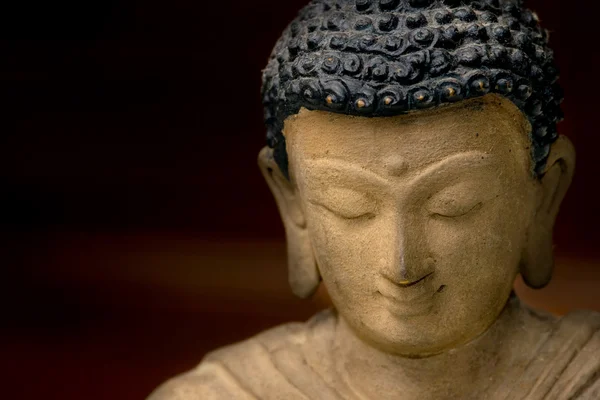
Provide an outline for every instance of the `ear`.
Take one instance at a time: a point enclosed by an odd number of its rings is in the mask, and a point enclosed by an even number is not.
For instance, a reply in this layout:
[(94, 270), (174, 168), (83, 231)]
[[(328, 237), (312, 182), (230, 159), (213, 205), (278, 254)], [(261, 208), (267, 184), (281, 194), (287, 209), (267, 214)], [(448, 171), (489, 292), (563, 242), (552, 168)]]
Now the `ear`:
[(304, 215), (295, 187), (282, 173), (273, 156), (273, 149), (266, 147), (259, 154), (258, 162), (262, 173), (276, 201), (286, 232), (288, 260), (288, 275), (290, 285), (294, 294), (301, 298), (307, 298), (313, 295), (319, 287), (321, 279), (311, 245)]
[(521, 268), (521, 273), (526, 284), (533, 288), (543, 288), (550, 282), (554, 268), (553, 245), (553, 230), (556, 218), (561, 204), (571, 183), (575, 167), (575, 151), (573, 145), (567, 137), (561, 135), (552, 146), (546, 166), (541, 178), (540, 195), (535, 216), (529, 228), (527, 242)]

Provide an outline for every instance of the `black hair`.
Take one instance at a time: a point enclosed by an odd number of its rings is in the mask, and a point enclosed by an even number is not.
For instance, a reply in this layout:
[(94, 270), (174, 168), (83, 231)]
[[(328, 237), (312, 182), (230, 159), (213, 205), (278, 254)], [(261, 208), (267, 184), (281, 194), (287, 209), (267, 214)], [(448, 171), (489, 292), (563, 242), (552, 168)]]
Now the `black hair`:
[(304, 107), (311, 110), (323, 110), (350, 115), (370, 117), (395, 115), (496, 92), (509, 99), (526, 115), (532, 126), (531, 139), (535, 174), (539, 177), (545, 166), (551, 145), (557, 138), (556, 124), (561, 120), (562, 89), (557, 85), (558, 73), (548, 41), (548, 32), (541, 28), (536, 14), (524, 8), (521, 0), (313, 0), (286, 29), (276, 45), (264, 72), (262, 93), (267, 131), (267, 141), (282, 172), (289, 178), (285, 139), (282, 133), (284, 120)]

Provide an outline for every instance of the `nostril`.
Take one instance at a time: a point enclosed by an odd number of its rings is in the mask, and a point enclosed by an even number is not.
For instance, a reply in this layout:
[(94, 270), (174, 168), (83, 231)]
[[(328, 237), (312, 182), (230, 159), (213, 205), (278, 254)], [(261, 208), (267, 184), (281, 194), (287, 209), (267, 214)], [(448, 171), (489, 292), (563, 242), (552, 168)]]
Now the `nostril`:
[(437, 291), (437, 293), (443, 293), (445, 291), (446, 287), (446, 285), (442, 285)]

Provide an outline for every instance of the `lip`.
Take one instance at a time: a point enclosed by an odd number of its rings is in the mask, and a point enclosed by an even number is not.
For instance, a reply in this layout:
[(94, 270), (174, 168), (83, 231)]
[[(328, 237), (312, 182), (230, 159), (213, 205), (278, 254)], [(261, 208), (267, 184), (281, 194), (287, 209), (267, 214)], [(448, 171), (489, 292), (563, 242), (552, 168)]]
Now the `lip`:
[(398, 316), (410, 316), (423, 315), (430, 311), (434, 304), (433, 300), (435, 292), (433, 282), (433, 272), (415, 281), (404, 283), (405, 282), (398, 283), (391, 280), (386, 277), (382, 277), (378, 283), (378, 289), (377, 293), (382, 297), (389, 311)]

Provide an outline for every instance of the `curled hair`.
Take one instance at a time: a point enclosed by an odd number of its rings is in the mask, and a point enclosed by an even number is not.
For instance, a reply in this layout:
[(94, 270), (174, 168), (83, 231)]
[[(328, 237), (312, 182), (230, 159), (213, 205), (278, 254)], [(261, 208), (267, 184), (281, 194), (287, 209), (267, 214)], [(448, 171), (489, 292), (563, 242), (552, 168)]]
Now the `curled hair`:
[(532, 125), (531, 140), (535, 174), (539, 176), (545, 167), (550, 146), (557, 138), (556, 124), (563, 118), (560, 108), (563, 93), (557, 83), (558, 73), (548, 41), (548, 33), (540, 27), (537, 15), (523, 7), (522, 0), (313, 0), (286, 29), (276, 45), (264, 72), (262, 92), (268, 145), (275, 149), (274, 156), (283, 173), (288, 175), (288, 161), (282, 129), (285, 118), (296, 113), (303, 107), (365, 117), (389, 116), (494, 93), (507, 97), (526, 115)]

